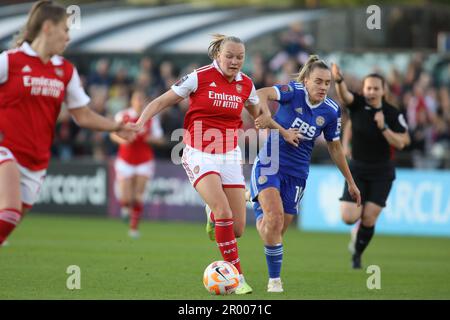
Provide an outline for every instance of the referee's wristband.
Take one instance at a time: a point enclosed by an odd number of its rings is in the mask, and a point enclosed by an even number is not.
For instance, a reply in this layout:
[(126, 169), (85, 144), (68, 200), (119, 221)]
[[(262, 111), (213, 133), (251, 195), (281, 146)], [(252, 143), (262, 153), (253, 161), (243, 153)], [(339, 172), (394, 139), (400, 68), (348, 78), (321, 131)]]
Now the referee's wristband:
[(383, 132), (388, 129), (389, 129), (389, 127), (385, 122), (383, 129), (382, 127), (381, 132)]
[(339, 84), (343, 82), (344, 80), (343, 76), (342, 78), (341, 76), (340, 78), (335, 80), (336, 83)]

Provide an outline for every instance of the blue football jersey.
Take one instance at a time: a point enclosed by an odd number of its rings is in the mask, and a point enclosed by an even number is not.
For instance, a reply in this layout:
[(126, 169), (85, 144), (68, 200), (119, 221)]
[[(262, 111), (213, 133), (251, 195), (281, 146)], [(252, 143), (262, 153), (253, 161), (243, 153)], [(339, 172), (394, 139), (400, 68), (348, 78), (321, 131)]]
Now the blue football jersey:
[(307, 90), (302, 83), (292, 81), (287, 85), (275, 85), (274, 87), (278, 94), (279, 107), (273, 119), (285, 129), (292, 128), (298, 128), (303, 137), (298, 146), (296, 147), (286, 142), (282, 136), (272, 130), (264, 146), (259, 152), (258, 157), (262, 165), (266, 167), (276, 165), (280, 171), (286, 174), (305, 179), (308, 177), (310, 160), (312, 151), (316, 138), (323, 132), (324, 136), (327, 141), (332, 141), (340, 139), (341, 123), (341, 114), (339, 105), (334, 101), (328, 97), (320, 103), (313, 105), (309, 102)]

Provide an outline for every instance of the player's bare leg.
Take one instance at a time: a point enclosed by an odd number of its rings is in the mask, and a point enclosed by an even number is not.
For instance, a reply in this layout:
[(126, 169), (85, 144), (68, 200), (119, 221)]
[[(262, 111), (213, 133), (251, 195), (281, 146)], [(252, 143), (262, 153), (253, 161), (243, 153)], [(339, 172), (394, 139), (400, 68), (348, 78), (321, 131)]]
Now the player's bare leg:
[(127, 178), (123, 178), (118, 181), (119, 187), (119, 200), (121, 208), (121, 218), (128, 224), (129, 222), (132, 208), (133, 200), (133, 177), (129, 177)]
[(22, 215), (22, 208), (20, 184), (20, 173), (15, 161), (8, 160), (0, 164), (0, 248), (10, 234), (19, 223)]
[(282, 242), (282, 232), (284, 225), (284, 211), (281, 198), (278, 189), (274, 188), (268, 188), (261, 191), (258, 196), (258, 201), (260, 204), (264, 213), (263, 217), (258, 220), (257, 227), (262, 239), (266, 245), (274, 245)]
[[(271, 187), (261, 191), (258, 196), (258, 201), (263, 211), (263, 215), (257, 220), (257, 229), (264, 243), (264, 247), (269, 274), (269, 278), (267, 292), (283, 292), (283, 289), (280, 275), (281, 271), (283, 253), (282, 236), (284, 231), (286, 231), (288, 224), (285, 224), (285, 215), (281, 197), (278, 189)], [(288, 222), (293, 221), (290, 218)]]
[(234, 232), (237, 239), (242, 236), (244, 232), (246, 224), (246, 211), (245, 192), (245, 188), (224, 188), (224, 191), (228, 200), (231, 210), (233, 214), (234, 226)]
[(295, 215), (285, 213), (284, 216), (284, 224), (282, 232), (282, 236), (286, 232), (292, 221), (294, 220), (295, 216)]
[[(237, 238), (241, 237), (245, 229), (246, 221), (246, 205), (245, 203), (246, 199), (245, 188), (230, 188), (224, 187), (224, 191), (226, 195), (231, 208), (233, 214), (234, 226), (235, 237)], [(214, 220), (211, 214), (212, 212), (211, 208), (207, 205), (205, 205), (205, 211), (207, 218), (206, 231), (211, 241), (215, 241), (215, 237)]]

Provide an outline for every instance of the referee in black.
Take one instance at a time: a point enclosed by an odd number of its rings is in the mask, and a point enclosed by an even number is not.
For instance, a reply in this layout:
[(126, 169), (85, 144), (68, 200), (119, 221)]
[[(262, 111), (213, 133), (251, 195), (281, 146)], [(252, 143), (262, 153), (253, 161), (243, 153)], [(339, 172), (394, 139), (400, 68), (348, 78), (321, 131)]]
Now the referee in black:
[(333, 63), (332, 72), (337, 93), (339, 97), (348, 110), (351, 122), (352, 156), (349, 166), (357, 186), (361, 192), (362, 204), (359, 208), (346, 190), (349, 188), (345, 185), (340, 208), (343, 221), (347, 224), (353, 224), (359, 222), (355, 236), (354, 232), (351, 243), (352, 259), (352, 268), (361, 269), (361, 256), (368, 245), (374, 234), (376, 221), (385, 204), (395, 178), (395, 168), (391, 158), (391, 146), (399, 150), (411, 143), (406, 122), (403, 116), (396, 108), (385, 101), (384, 97), (385, 79), (380, 75), (375, 73), (367, 75), (363, 81), (363, 96), (349, 91), (338, 66)]

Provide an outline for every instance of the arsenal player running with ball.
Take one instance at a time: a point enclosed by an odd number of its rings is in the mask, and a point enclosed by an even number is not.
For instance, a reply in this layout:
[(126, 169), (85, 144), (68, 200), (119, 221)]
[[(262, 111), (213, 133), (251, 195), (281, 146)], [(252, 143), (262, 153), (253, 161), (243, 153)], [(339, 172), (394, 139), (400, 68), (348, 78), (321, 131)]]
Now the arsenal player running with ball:
[(211, 210), (210, 218), (214, 224), (215, 239), (224, 260), (233, 264), (241, 275), (241, 283), (235, 294), (251, 293), (252, 289), (245, 281), (241, 270), (236, 237), (241, 236), (244, 230), (246, 209), (245, 198), (245, 185), (242, 169), (240, 148), (237, 144), (238, 130), (242, 126), (241, 114), (244, 107), (256, 119), (260, 114), (259, 100), (252, 80), (241, 71), (245, 56), (245, 46), (239, 38), (229, 36), (215, 35), (207, 51), (214, 63), (200, 68), (185, 76), (169, 90), (148, 105), (136, 125), (143, 126), (146, 121), (164, 109), (189, 97), (190, 104), (184, 122), (184, 142), (186, 146), (183, 151), (182, 163), (192, 185)]
[(50, 1), (39, 1), (34, 4), (31, 10), (22, 35), (18, 39), (17, 48), (0, 54), (0, 246), (20, 222), (24, 214), (35, 202), (44, 179), (48, 165), (56, 120), (64, 101), (75, 121), (82, 127), (98, 130), (114, 131), (124, 139), (133, 140), (135, 135), (135, 125), (118, 123), (110, 120), (99, 115), (86, 106), (90, 100), (82, 88), (77, 71), (72, 64), (60, 56), (64, 50), (69, 39), (66, 12), (65, 8)]

